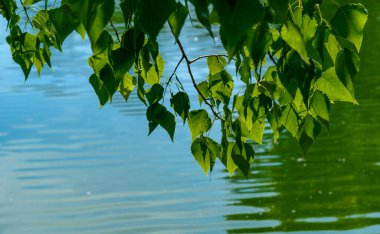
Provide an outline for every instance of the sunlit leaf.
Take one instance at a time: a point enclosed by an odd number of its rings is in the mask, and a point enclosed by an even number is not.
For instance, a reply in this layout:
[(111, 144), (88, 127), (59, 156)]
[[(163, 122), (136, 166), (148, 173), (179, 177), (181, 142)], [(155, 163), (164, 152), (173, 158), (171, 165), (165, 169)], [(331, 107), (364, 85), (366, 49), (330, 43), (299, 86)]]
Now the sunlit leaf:
[(194, 140), (191, 146), (191, 150), (194, 157), (203, 170), (206, 175), (207, 175), (209, 171), (212, 171), (216, 159), (220, 154), (221, 150), (221, 146), (213, 140), (207, 137), (205, 137), (201, 136), (201, 137)]
[(133, 90), (136, 85), (137, 81), (135, 77), (129, 74), (125, 74), (122, 80), (119, 85), (119, 90), (122, 95), (124, 98), (127, 103), (129, 97)]
[(298, 54), (302, 57), (305, 62), (308, 62), (308, 55), (306, 47), (306, 44), (302, 34), (298, 26), (293, 23), (288, 21), (286, 24), (284, 24), (281, 30), (281, 36), (284, 41), (291, 47), (295, 50), (296, 50)]
[(298, 129), (299, 126), (298, 121), (297, 114), (292, 106), (293, 105), (288, 105), (282, 110), (282, 114), (280, 119), (281, 125), (285, 126), (288, 131), (294, 136), (296, 136)]
[(336, 73), (335, 68), (331, 68), (329, 69), (323, 73), (321, 78), (316, 82), (316, 88), (326, 94), (331, 101), (341, 101), (348, 102), (357, 103), (353, 96), (350, 93), (347, 89), (342, 83), (339, 79)]
[(193, 142), (195, 138), (196, 138), (201, 134), (206, 132), (210, 129), (212, 124), (209, 116), (206, 110), (202, 109), (189, 112), (188, 123), (192, 137)]
[(359, 51), (361, 47), (363, 35), (363, 29), (365, 25), (368, 18), (368, 13), (365, 7), (361, 4), (347, 4), (340, 7), (330, 22), (334, 33), (339, 37), (337, 38), (343, 39), (353, 44), (357, 51)]

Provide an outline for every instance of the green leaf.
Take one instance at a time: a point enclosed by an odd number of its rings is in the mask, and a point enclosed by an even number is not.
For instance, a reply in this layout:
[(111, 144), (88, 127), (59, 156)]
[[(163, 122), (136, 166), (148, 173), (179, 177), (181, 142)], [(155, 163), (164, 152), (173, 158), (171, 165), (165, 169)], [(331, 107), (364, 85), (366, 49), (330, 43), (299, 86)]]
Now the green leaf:
[(124, 47), (120, 47), (120, 48), (111, 51), (112, 62), (115, 75), (115, 76), (117, 80), (121, 80), (123, 79), (125, 74), (128, 73), (132, 66), (134, 62), (134, 51), (129, 51), (125, 48)]
[(306, 63), (309, 63), (308, 60), (309, 57), (306, 48), (306, 44), (302, 34), (298, 26), (293, 23), (288, 21), (286, 24), (284, 24), (281, 30), (281, 36), (283, 40), (299, 54)]
[(214, 75), (210, 76), (209, 77), (209, 88), (211, 92), (213, 98), (221, 101), (225, 104), (227, 105), (229, 103), (232, 92), (234, 85), (234, 83), (231, 75), (225, 70), (224, 70)]
[(192, 137), (192, 141), (197, 138), (201, 134), (206, 132), (210, 129), (212, 125), (211, 120), (206, 110), (202, 109), (189, 112), (188, 123)]
[(275, 10), (276, 14), (283, 22), (287, 21), (288, 15), (288, 8), (289, 0), (268, 0), (270, 6)]
[(221, 150), (221, 146), (210, 138), (201, 136), (202, 137), (198, 138), (192, 142), (191, 149), (193, 155), (196, 160), (203, 170), (206, 175), (207, 175), (209, 170), (212, 171), (216, 159), (220, 154)]
[(75, 29), (80, 36), (81, 36), (82, 40), (85, 40), (86, 30), (81, 22), (76, 29)]
[(303, 36), (305, 41), (307, 41), (315, 36), (317, 30), (318, 24), (316, 20), (312, 18), (309, 17), (309, 15), (303, 13), (301, 9), (298, 9), (294, 11), (294, 22), (299, 28)]
[(257, 71), (257, 69), (267, 53), (272, 43), (272, 35), (269, 31), (269, 29), (261, 25), (258, 25), (252, 32), (248, 34), (248, 40), (247, 45), (251, 56), (255, 65), (256, 69)]
[(37, 71), (38, 75), (39, 76), (40, 76), (43, 66), (45, 62), (43, 55), (43, 51), (40, 47), (36, 52), (35, 50), (34, 56), (33, 63)]
[(1, 14), (5, 17), (8, 22), (8, 23), (7, 27), (9, 25), (9, 21), (12, 19), (15, 14), (16, 8), (17, 10), (17, 5), (15, 1), (13, 0), (11, 1), (1, 1), (0, 4), (0, 14)]
[(150, 85), (158, 84), (164, 71), (164, 61), (158, 51), (158, 47), (157, 42), (152, 43), (151, 45), (149, 41), (141, 48), (139, 59), (139, 63), (141, 70), (141, 76), (144, 80), (144, 81)]
[(25, 80), (27, 80), (31, 70), (33, 64), (31, 60), (30, 61), (29, 56), (22, 55), (19, 53), (17, 53), (13, 55), (13, 60), (18, 64), (19, 64), (24, 74), (25, 78)]
[(145, 42), (144, 33), (135, 29), (136, 28), (129, 28), (126, 32), (122, 34), (121, 43), (121, 47), (127, 50), (127, 53), (132, 55), (135, 59), (137, 61), (139, 53)]
[(339, 42), (336, 39), (336, 38), (333, 34), (329, 33), (329, 35), (325, 44), (325, 45), (327, 52), (331, 59), (333, 63), (334, 64), (335, 64), (338, 53), (342, 50), (341, 49)]
[(188, 117), (190, 106), (190, 101), (188, 95), (184, 92), (177, 92), (170, 100), (170, 102), (172, 107), (178, 115), (180, 115), (183, 121), (183, 124), (185, 124), (185, 122)]
[(168, 111), (164, 111), (161, 118), (160, 123), (161, 127), (163, 127), (168, 133), (172, 141), (174, 141), (174, 136), (176, 124), (175, 117), (172, 113)]
[(297, 138), (304, 154), (306, 154), (308, 150), (313, 143), (316, 139), (316, 137), (321, 131), (321, 127), (319, 123), (315, 120), (314, 120), (312, 116), (308, 115), (303, 119), (303, 120), (300, 126), (299, 130), (297, 134)]
[(321, 4), (323, 0), (302, 0), (303, 6), (305, 11), (310, 15), (312, 15), (315, 10), (316, 5), (319, 4), (319, 5)]
[[(26, 81), (30, 73), (35, 55), (34, 51), (38, 50), (36, 49), (38, 40), (35, 36), (31, 34), (26, 32), (27, 33), (23, 33), (15, 40), (17, 44), (19, 44), (22, 49), (18, 50), (12, 51), (12, 57), (15, 62), (19, 64), (25, 76)], [(28, 52), (24, 52), (25, 49)]]
[(182, 28), (189, 13), (187, 8), (184, 6), (179, 2), (178, 2), (176, 6), (176, 10), (169, 16), (169, 22), (172, 28), (175, 39), (178, 39), (179, 36)]
[(231, 177), (238, 167), (237, 167), (232, 158), (232, 150), (235, 143), (228, 142), (224, 142), (227, 144), (225, 145), (223, 145), (221, 155), (220, 153), (219, 158), (222, 162), (226, 168), (229, 173), (230, 177)]
[(322, 92), (316, 90), (311, 99), (310, 108), (310, 112), (312, 116), (316, 118), (318, 117), (328, 122), (329, 120), (329, 112), (330, 106), (329, 101)]
[[(204, 81), (198, 84), (198, 86), (199, 91), (200, 91), (205, 98), (208, 98), (210, 95), (209, 87), (208, 87), (209, 85), (207, 81)], [(200, 96), (202, 95), (198, 95), (199, 102), (200, 106), (204, 101), (202, 97)]]
[(113, 40), (111, 36), (107, 31), (103, 31), (103, 32), (99, 38), (98, 37), (97, 43), (93, 44), (93, 49), (94, 55), (89, 58), (88, 60), (89, 64), (97, 75), (100, 76), (99, 73), (105, 66), (111, 66), (110, 58), (113, 45)]
[(356, 51), (360, 51), (363, 35), (363, 30), (365, 25), (368, 18), (368, 13), (365, 7), (361, 4), (347, 4), (340, 7), (330, 22), (333, 29), (334, 34), (338, 36), (338, 39), (342, 39), (349, 42), (353, 44), (356, 49)]
[(77, 17), (83, 24), (87, 32), (92, 45), (96, 43), (106, 25), (107, 25), (113, 14), (115, 4), (114, 0), (66, 0), (65, 2), (69, 5), (74, 13)]
[(326, 94), (331, 101), (338, 101), (351, 102), (355, 104), (357, 104), (356, 100), (355, 100), (347, 89), (342, 83), (339, 79), (336, 73), (335, 68), (331, 68), (324, 72), (323, 71), (322, 77), (317, 80), (316, 84), (316, 88)]
[(129, 96), (132, 92), (134, 88), (136, 85), (137, 81), (136, 77), (133, 76), (129, 74), (125, 74), (122, 80), (119, 85), (119, 90), (120, 92), (124, 98), (127, 103)]
[[(229, 51), (231, 51), (230, 47), (231, 48), (235, 48), (239, 42), (249, 29), (260, 21), (264, 16), (264, 9), (259, 0), (238, 0), (234, 1), (222, 0), (212, 0), (214, 7), (218, 13), (220, 17), (221, 29), (225, 37), (224, 41), (222, 40), (225, 48)], [(234, 55), (229, 53), (229, 56)]]
[(298, 124), (298, 119), (297, 114), (292, 106), (293, 105), (288, 105), (282, 110), (282, 114), (280, 119), (281, 125), (285, 126), (288, 131), (294, 136), (297, 134), (299, 125)]
[(132, 19), (132, 16), (135, 10), (137, 0), (121, 0), (120, 3), (120, 7), (122, 11), (125, 24), (126, 27), (129, 27)]
[(172, 141), (174, 140), (175, 126), (176, 126), (175, 117), (171, 112), (167, 111), (167, 109), (159, 103), (156, 102), (154, 103), (148, 107), (146, 115), (149, 122), (149, 134), (151, 134), (158, 125), (159, 125), (165, 129), (168, 133)]
[(141, 0), (137, 1), (135, 15), (135, 24), (140, 27), (147, 34), (154, 40), (155, 40), (159, 32), (165, 23), (168, 19), (171, 13), (176, 10), (176, 0)]
[(356, 76), (359, 71), (360, 63), (360, 59), (357, 53), (351, 51), (347, 49), (342, 49), (338, 54), (336, 60), (335, 66), (336, 72), (340, 80), (350, 93), (353, 98), (354, 96), (354, 83), (353, 83)]
[(265, 120), (264, 118), (260, 118), (253, 122), (252, 126), (250, 130), (250, 135), (252, 139), (253, 140), (258, 143), (261, 144), (262, 144), (263, 137), (265, 128)]
[(149, 103), (150, 104), (152, 104), (158, 102), (163, 98), (164, 88), (159, 84), (154, 84), (148, 91), (147, 89), (146, 96)]
[(27, 6), (32, 5), (41, 1), (42, 0), (25, 0), (23, 4), (25, 6)]
[(138, 97), (142, 103), (143, 102), (146, 106), (147, 104), (145, 98), (145, 93), (146, 93), (144, 88), (144, 84), (145, 84), (144, 80), (139, 74), (138, 76), (138, 88), (137, 93)]
[(50, 34), (49, 30), (47, 27), (47, 22), (49, 21), (49, 17), (48, 13), (44, 10), (39, 10), (37, 14), (33, 17), (32, 21), (32, 25), (36, 28), (42, 31), (47, 34)]
[(209, 5), (208, 0), (190, 0), (190, 2), (194, 5), (196, 14), (199, 21), (207, 30), (209, 32), (210, 36), (214, 38), (211, 26), (209, 19), (210, 14), (209, 11), (208, 7)]
[(270, 125), (271, 128), (273, 133), (274, 141), (275, 142), (277, 142), (279, 137), (279, 132), (281, 125), (280, 119), (281, 115), (281, 112), (279, 106), (275, 105), (270, 112), (268, 118)]
[(243, 143), (242, 148), (239, 148), (238, 144), (235, 143), (232, 148), (231, 151), (231, 156), (233, 160), (233, 161), (241, 171), (242, 171), (246, 178), (248, 178), (250, 167), (250, 165), (253, 160), (255, 152), (254, 151), (251, 145), (246, 143)]
[(60, 45), (62, 45), (63, 41), (67, 38), (67, 36), (73, 32), (80, 24), (79, 20), (76, 17), (69, 6), (65, 5), (63, 5), (58, 8), (53, 9), (49, 11), (49, 17), (51, 21), (56, 29), (59, 40)]
[(118, 83), (116, 82), (112, 67), (110, 65), (106, 65), (104, 68), (103, 67), (99, 73), (99, 78), (101, 79), (107, 90), (108, 91), (110, 100), (112, 101), (112, 97), (115, 92), (116, 92), (118, 87)]
[(227, 63), (225, 59), (221, 56), (212, 56), (207, 58), (207, 62), (209, 70), (209, 72), (211, 76), (216, 74), (219, 73), (224, 70)]
[(103, 82), (96, 74), (92, 74), (89, 79), (89, 81), (98, 97), (100, 103), (100, 107), (101, 107), (106, 104), (109, 99), (109, 93)]

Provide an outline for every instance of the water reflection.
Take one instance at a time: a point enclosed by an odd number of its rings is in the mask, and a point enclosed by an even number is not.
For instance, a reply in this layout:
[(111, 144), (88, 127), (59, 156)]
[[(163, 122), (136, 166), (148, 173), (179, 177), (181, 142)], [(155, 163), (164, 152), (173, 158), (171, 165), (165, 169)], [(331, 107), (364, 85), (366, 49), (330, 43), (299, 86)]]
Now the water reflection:
[(252, 180), (241, 180), (238, 176), (230, 181), (237, 186), (232, 190), (239, 198), (229, 201), (236, 206), (246, 206), (259, 208), (256, 212), (238, 213), (225, 216), (227, 221), (243, 221), (244, 225), (239, 228), (228, 229), (228, 233), (263, 233), (292, 232), (313, 233), (378, 233), (380, 229), (380, 132), (380, 106), (378, 100), (380, 100), (380, 74), (377, 68), (379, 41), (380, 31), (377, 25), (380, 18), (380, 1), (366, 1), (365, 3), (369, 10), (370, 16), (362, 52), (362, 70), (357, 81), (357, 95), (360, 105), (354, 107), (349, 104), (338, 104), (333, 108), (331, 128), (330, 133), (325, 132), (311, 149), (309, 154), (304, 158), (297, 147), (296, 142), (289, 137), (285, 137), (270, 149), (263, 150), (258, 156), (252, 172)]

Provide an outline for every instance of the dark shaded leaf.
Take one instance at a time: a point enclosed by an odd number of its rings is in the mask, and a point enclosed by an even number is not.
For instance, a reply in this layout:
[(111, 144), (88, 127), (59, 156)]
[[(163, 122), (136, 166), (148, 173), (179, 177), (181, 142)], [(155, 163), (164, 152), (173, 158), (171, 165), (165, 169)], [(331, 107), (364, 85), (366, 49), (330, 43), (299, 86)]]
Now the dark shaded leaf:
[(184, 92), (177, 92), (170, 100), (170, 102), (172, 107), (178, 115), (180, 115), (183, 121), (183, 124), (185, 124), (185, 122), (188, 117), (188, 115), (190, 107), (190, 101), (188, 95)]
[(136, 2), (135, 20), (135, 24), (139, 27), (154, 40), (155, 40), (159, 32), (165, 23), (168, 19), (171, 13), (176, 10), (176, 0), (141, 0)]

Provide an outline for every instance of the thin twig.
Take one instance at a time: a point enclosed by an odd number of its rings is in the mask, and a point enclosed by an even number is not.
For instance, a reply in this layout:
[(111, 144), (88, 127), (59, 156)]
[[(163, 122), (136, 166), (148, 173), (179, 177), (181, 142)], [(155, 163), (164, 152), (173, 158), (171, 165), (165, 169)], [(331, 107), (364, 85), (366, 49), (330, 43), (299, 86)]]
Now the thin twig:
[(121, 43), (121, 41), (119, 35), (119, 34), (111, 19), (110, 20), (110, 24), (113, 29), (115, 32), (118, 42)]
[(277, 63), (274, 58), (272, 54), (268, 51), (269, 59), (270, 57), (271, 61), (276, 65), (277, 68)]
[(174, 75), (175, 75), (178, 68), (182, 61), (183, 61), (184, 57), (183, 55), (182, 57), (177, 64), (174, 70), (171, 75), (168, 79), (166, 86), (164, 90), (164, 94), (165, 96), (168, 87)]
[(179, 61), (171, 75), (168, 80), (168, 84), (169, 83), (176, 72), (179, 66), (185, 57), (183, 55), (182, 57)]
[(189, 61), (190, 63), (191, 64), (203, 58), (216, 57), (224, 57), (228, 58), (228, 56), (223, 54), (213, 54), (211, 55), (206, 55), (200, 56), (194, 59)]
[[(210, 104), (206, 98), (199, 89), (192, 72), (191, 67), (191, 62), (187, 56), (187, 55), (181, 42), (179, 39), (176, 39), (177, 44), (179, 47), (183, 57), (185, 59), (189, 74), (193, 85), (196, 90), (206, 105), (208, 105), (213, 113), (217, 118), (222, 119), (219, 115), (214, 109), (214, 107)], [(172, 27), (169, 22), (169, 25), (173, 35), (174, 35), (174, 33)]]
[(23, 2), (21, 1), (23, 0), (20, 0), (20, 4), (21, 4), (24, 11), (26, 15), (27, 20), (31, 25), (34, 31), (34, 27), (29, 15), (27, 11), (27, 8), (25, 7)]

